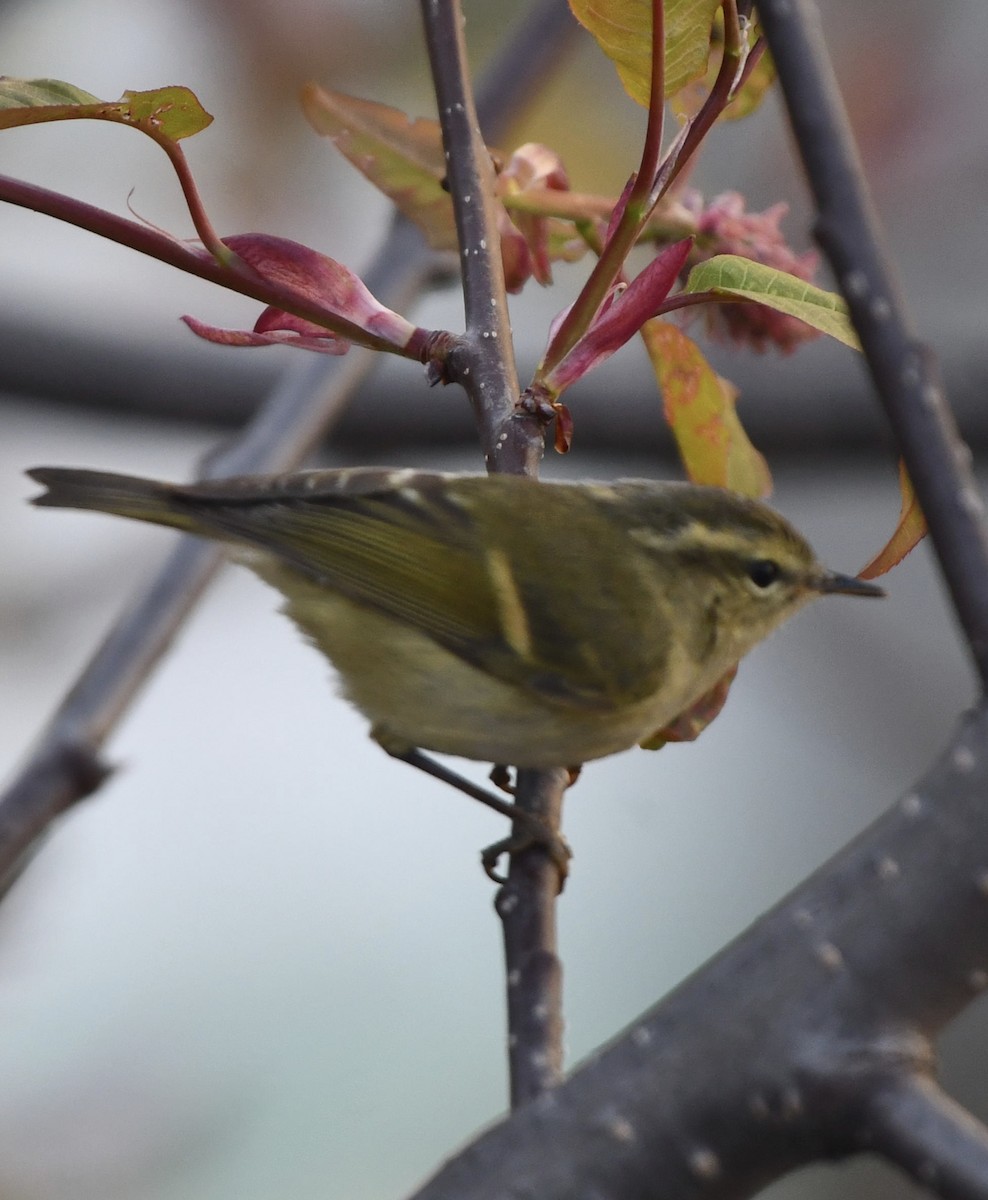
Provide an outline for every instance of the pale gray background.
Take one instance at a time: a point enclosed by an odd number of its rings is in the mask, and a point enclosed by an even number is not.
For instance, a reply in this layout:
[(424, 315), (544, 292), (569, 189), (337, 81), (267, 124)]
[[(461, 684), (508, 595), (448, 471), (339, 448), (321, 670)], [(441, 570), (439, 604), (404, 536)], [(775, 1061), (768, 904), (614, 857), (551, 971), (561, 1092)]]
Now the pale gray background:
[[(328, 668), (274, 612), (274, 593), (229, 569), (108, 748), (120, 771), (99, 795), (64, 820), (0, 912), (0, 1187), (5, 1200), (198, 1200), (400, 1196), (504, 1107), (500, 934), (475, 852), (504, 831), (498, 820), (386, 759), (366, 737), (363, 720), (333, 698)], [(566, 830), (577, 856), (560, 912), (570, 1061), (577, 1061), (682, 978), (894, 800), (943, 744), (974, 687), (925, 548), (889, 577), (887, 603), (832, 599), (802, 614), (745, 662), (727, 710), (697, 745), (623, 755), (589, 767), (567, 802)], [(0, 8), (4, 73), (63, 77), (109, 99), (126, 88), (181, 81), (195, 87), (218, 123), (188, 150), (221, 230), (261, 228), (306, 240), (360, 268), (387, 207), (309, 135), (290, 98), (308, 76), (429, 113), (415, 6), (327, 4), (140, 5), (53, 0)], [(938, 347), (975, 438), (984, 362), (985, 41), (988, 9), (959, 1), (939, 6), (933, 29), (926, 4), (827, 5), (827, 19), (911, 301)], [(9, 774), (107, 625), (165, 552), (170, 535), (94, 516), (30, 510), (24, 468), (64, 462), (186, 477), (220, 431), (50, 404), (25, 381), (0, 406), (0, 766)], [(31, 347), (74, 345), (70, 384), (103, 379), (121, 348), (134, 353), (134, 391), (163, 377), (146, 366), (164, 348), (163, 374), (205, 360), (175, 316), (186, 311), (227, 326), (252, 322), (257, 307), (32, 214), (0, 208), (0, 331), (42, 378), (54, 358)], [(849, 350), (818, 347), (789, 359), (719, 354), (723, 370), (742, 381), (753, 424), (773, 448), (777, 503), (835, 568), (856, 571), (888, 535), (899, 507), (893, 470)], [(0, 168), (121, 210), (130, 186), (140, 214), (187, 234), (165, 163), (152, 145), (121, 129), (77, 125), (3, 133)], [(583, 477), (671, 472), (641, 354), (635, 348), (574, 402), (579, 440), (569, 461), (547, 460), (547, 471)], [(564, 146), (576, 187), (613, 191), (632, 164), (640, 116), (623, 103), (606, 68), (587, 50), (573, 70), (594, 102)], [(475, 453), (423, 446), (429, 420), (446, 430), (460, 399), (426, 391), (415, 368), (396, 363), (358, 405), (374, 425), (380, 393), (420, 424), (417, 446), (376, 445), (356, 428), (326, 462), (372, 461), (476, 469)], [(786, 138), (773, 109), (710, 152), (698, 177), (710, 193), (745, 180), (756, 205), (790, 190)], [(945, 1040), (951, 1083), (988, 1113), (979, 1013), (971, 1012)], [(905, 1184), (855, 1168), (821, 1169), (779, 1188), (777, 1195), (904, 1195)], [(545, 318), (565, 301), (559, 292), (516, 302), (523, 357), (536, 358)], [(288, 351), (229, 359), (247, 389), (293, 361)], [(433, 297), (418, 319), (457, 327), (458, 300)], [(353, 63), (377, 58), (383, 77), (357, 75)], [(198, 379), (191, 367), (183, 398), (194, 406)], [(525, 135), (565, 141), (557, 126)]]

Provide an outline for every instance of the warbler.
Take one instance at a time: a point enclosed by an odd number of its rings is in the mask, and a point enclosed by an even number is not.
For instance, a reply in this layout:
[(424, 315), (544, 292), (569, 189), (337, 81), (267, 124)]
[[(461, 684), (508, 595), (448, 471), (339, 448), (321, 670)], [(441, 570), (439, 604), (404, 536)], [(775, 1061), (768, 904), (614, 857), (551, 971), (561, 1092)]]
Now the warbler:
[(33, 501), (36, 505), (104, 511), (231, 543), (234, 555), (285, 596), (285, 611), (336, 667), (346, 696), (371, 721), (373, 737), (397, 756), (417, 748), (522, 768), (572, 767), (649, 741), (713, 688), (756, 643), (811, 599), (822, 594), (884, 595), (876, 585), (824, 569), (801, 534), (769, 507), (721, 489), (669, 482), (547, 483), (510, 475), (476, 476), (367, 468), (299, 472), (270, 478), (246, 477), (181, 485), (95, 471), (47, 467), (28, 472), (49, 490)]

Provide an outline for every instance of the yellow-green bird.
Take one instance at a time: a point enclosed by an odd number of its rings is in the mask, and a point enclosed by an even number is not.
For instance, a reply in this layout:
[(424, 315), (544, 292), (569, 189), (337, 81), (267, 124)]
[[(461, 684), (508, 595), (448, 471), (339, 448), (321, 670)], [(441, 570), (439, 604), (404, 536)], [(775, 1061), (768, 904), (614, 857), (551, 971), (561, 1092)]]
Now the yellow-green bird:
[(28, 473), (49, 490), (33, 502), (42, 506), (100, 510), (230, 543), (233, 554), (285, 595), (285, 611), (339, 671), (344, 693), (372, 723), (372, 734), (389, 752), (401, 755), (415, 748), (530, 768), (570, 767), (647, 742), (710, 691), (758, 641), (811, 599), (828, 592), (880, 597), (881, 588), (822, 568), (803, 536), (767, 506), (720, 489), (667, 482), (545, 483), (517, 476), (475, 476), (366, 468), (303, 472), (268, 478), (248, 477), (180, 485), (94, 471), (46, 467)]

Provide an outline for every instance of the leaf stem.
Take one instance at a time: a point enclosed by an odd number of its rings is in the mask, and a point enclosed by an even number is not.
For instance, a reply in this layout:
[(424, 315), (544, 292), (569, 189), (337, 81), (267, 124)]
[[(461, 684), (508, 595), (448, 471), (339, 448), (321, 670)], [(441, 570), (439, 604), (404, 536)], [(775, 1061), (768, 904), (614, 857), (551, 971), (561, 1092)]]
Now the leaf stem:
[(218, 255), (207, 256), (194, 247), (147, 225), (122, 217), (79, 200), (10, 177), (0, 176), (0, 200), (46, 215), (81, 228), (228, 289), (277, 307), (341, 335), (355, 344), (413, 359), (418, 359), (422, 341), (429, 335), (426, 331), (403, 347), (398, 347), (350, 322), (335, 313), (298, 296), (292, 288), (272, 285), (223, 247), (229, 262), (217, 261)]
[(558, 365), (589, 327), (607, 294), (622, 272), (625, 261), (654, 205), (651, 199), (660, 157), (663, 128), (665, 43), (664, 0), (652, 0), (652, 62), (648, 119), (641, 160), (616, 226), (606, 241), (601, 254), (577, 298), (559, 325), (536, 372), (536, 383)]

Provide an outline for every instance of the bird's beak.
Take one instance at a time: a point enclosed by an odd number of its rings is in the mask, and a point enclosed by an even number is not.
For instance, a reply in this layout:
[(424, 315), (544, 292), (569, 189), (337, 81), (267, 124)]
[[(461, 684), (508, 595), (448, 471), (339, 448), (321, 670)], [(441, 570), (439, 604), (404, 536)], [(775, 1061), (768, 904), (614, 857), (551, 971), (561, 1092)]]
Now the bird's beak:
[(825, 572), (814, 583), (815, 589), (824, 594), (843, 594), (876, 597), (884, 597), (886, 593), (884, 589), (870, 582), (854, 577), (832, 572)]

